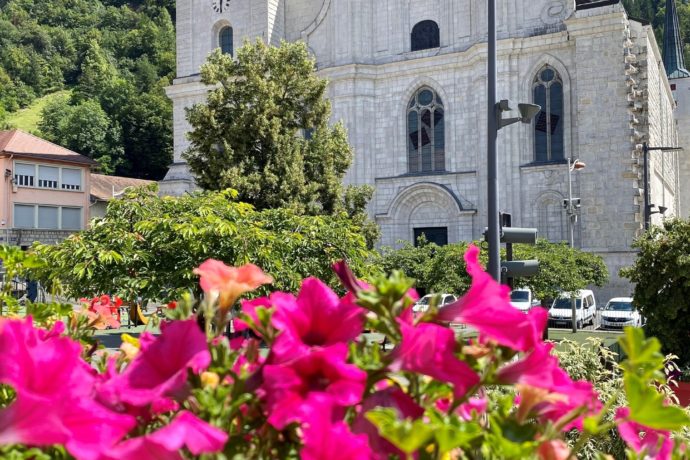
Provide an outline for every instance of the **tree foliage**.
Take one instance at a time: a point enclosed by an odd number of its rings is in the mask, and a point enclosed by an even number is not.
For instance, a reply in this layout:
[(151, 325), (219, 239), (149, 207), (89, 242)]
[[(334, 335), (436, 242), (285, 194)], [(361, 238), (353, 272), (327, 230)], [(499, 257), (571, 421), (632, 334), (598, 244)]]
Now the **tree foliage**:
[(247, 43), (236, 52), (236, 59), (215, 50), (201, 70), (202, 82), (216, 88), (208, 93), (207, 101), (190, 109), (187, 115), (192, 127), (189, 136), (191, 146), (185, 157), (200, 186), (209, 190), (219, 190), (229, 187), (237, 190), (241, 201), (251, 203), (258, 209), (290, 207), (313, 214), (329, 214), (341, 210), (343, 192), (341, 181), (352, 160), (352, 153), (342, 124), (329, 125), (330, 105), (324, 97), (326, 82), (315, 75), (315, 60), (309, 56), (305, 43), (283, 43), (278, 47), (271, 47), (259, 41), (253, 44)]
[[(74, 107), (97, 104), (108, 119), (106, 124), (112, 127), (109, 154), (98, 153), (97, 157), (109, 156), (111, 161), (100, 161), (104, 172), (149, 179), (161, 179), (172, 159), (172, 105), (163, 93), (163, 88), (171, 83), (175, 73), (175, 33), (173, 24), (174, 2), (149, 0), (137, 1), (96, 0), (0, 0), (0, 127), (7, 114), (27, 106), (36, 98), (64, 88), (72, 89), (73, 98), (62, 105)], [(87, 156), (94, 156), (93, 145), (68, 144), (63, 141), (69, 137), (89, 138), (94, 124), (80, 125), (55, 124), (47, 110), (39, 134)]]
[(277, 280), (271, 289), (297, 290), (303, 277), (316, 276), (337, 285), (330, 264), (344, 258), (363, 276), (376, 268), (371, 263), (376, 254), (368, 250), (360, 228), (345, 214), (330, 216), (301, 216), (288, 209), (256, 210), (250, 205), (235, 201), (236, 193), (232, 191), (209, 192), (179, 197), (158, 197), (155, 186), (126, 192), (121, 200), (112, 200), (104, 217), (93, 221), (91, 228), (72, 236), (58, 245), (36, 245), (35, 250), (46, 261), (45, 268), (34, 274), (45, 282), (58, 281), (66, 288), (67, 294), (75, 297), (99, 295), (103, 293), (116, 294), (128, 300), (137, 298), (167, 300), (178, 298), (186, 291), (198, 289), (198, 279), (191, 271), (208, 258), (215, 258), (232, 265), (240, 265), (250, 262), (260, 266)]
[(633, 247), (640, 250), (633, 266), (622, 270), (621, 275), (627, 277), (635, 284), (634, 295), (634, 304), (648, 321), (645, 327), (649, 334), (658, 337), (668, 352), (679, 356), (683, 364), (690, 365), (690, 350), (687, 345), (690, 341), (690, 220), (674, 219), (664, 221), (662, 225), (653, 227), (645, 234), (634, 242)]
[[(515, 285), (529, 287), (538, 299), (551, 299), (556, 297), (559, 291), (571, 292), (592, 285), (603, 286), (608, 280), (608, 271), (601, 257), (577, 249), (573, 249), (562, 243), (552, 243), (540, 238), (535, 245), (514, 245), (514, 260), (538, 259), (540, 263), (540, 270), (537, 276), (515, 280)], [(409, 243), (404, 243), (400, 249), (383, 248), (382, 266), (387, 273), (398, 268), (417, 281), (417, 287), (424, 292), (446, 292), (458, 294), (464, 293), (470, 286), (470, 279), (466, 272), (463, 257), (468, 244), (464, 242), (440, 246), (421, 239), (417, 247)], [(482, 262), (486, 263), (487, 252), (481, 254)], [(480, 241), (474, 244), (481, 245)]]
[(70, 105), (67, 98), (57, 98), (45, 107), (39, 127), (47, 139), (72, 150), (77, 151), (97, 161), (102, 172), (111, 175), (122, 161), (123, 150), (119, 142), (121, 131), (118, 125), (114, 125), (97, 101), (87, 99), (77, 105)]

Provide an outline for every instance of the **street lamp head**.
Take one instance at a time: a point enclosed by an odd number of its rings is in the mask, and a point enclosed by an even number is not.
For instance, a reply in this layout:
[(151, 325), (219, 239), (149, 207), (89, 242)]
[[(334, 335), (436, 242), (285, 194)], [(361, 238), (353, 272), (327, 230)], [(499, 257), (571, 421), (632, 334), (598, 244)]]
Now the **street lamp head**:
[(523, 123), (530, 123), (537, 115), (541, 110), (541, 106), (535, 104), (523, 103), (518, 104), (518, 109), (520, 113), (520, 118)]
[(665, 214), (665, 212), (669, 209), (666, 207), (662, 206), (658, 206), (659, 210), (659, 213), (663, 215)]
[(573, 162), (572, 167), (575, 170), (585, 169), (586, 165), (582, 160), (577, 159)]

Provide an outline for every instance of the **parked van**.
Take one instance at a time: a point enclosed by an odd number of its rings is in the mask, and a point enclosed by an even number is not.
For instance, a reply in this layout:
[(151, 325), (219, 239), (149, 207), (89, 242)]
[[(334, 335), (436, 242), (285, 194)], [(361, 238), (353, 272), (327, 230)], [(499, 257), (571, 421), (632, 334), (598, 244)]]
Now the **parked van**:
[(541, 304), (539, 300), (534, 298), (530, 289), (525, 287), (526, 288), (521, 288), (513, 289), (510, 294), (510, 301), (511, 305), (520, 310), (524, 312), (528, 312), (532, 308)]
[[(576, 314), (577, 328), (580, 329), (586, 324), (594, 325), (597, 310), (595, 297), (591, 290), (581, 290), (576, 292), (574, 296), (576, 300)], [(549, 312), (549, 323), (555, 326), (572, 326), (572, 304), (570, 295), (567, 293), (562, 293), (554, 300)]]

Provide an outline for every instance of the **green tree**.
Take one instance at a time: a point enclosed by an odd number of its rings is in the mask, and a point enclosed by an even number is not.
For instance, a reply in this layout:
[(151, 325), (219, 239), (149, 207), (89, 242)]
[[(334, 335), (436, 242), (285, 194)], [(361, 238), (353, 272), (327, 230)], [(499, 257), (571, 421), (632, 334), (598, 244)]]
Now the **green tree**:
[(89, 41), (87, 51), (81, 66), (81, 75), (77, 85), (73, 93), (73, 102), (78, 103), (90, 99), (97, 99), (101, 92), (104, 86), (110, 86), (117, 75), (117, 70), (110, 61), (107, 55), (96, 40)]
[(635, 284), (634, 295), (634, 304), (640, 311), (647, 321), (645, 328), (649, 334), (658, 337), (667, 352), (677, 354), (684, 365), (690, 365), (690, 298), (690, 220), (673, 219), (664, 221), (662, 225), (653, 227), (645, 234), (634, 242), (633, 247), (639, 250), (634, 266), (621, 270), (621, 275), (628, 278)]
[[(577, 249), (573, 249), (562, 243), (552, 243), (540, 238), (535, 245), (514, 245), (514, 259), (519, 260), (537, 259), (540, 263), (540, 271), (536, 276), (515, 280), (515, 285), (529, 287), (537, 298), (545, 300), (554, 298), (560, 291), (571, 292), (592, 285), (603, 286), (608, 280), (608, 271), (601, 257)], [(387, 273), (399, 268), (417, 281), (417, 287), (424, 292), (445, 292), (463, 294), (470, 286), (470, 279), (466, 272), (463, 257), (469, 243), (464, 242), (440, 246), (421, 239), (416, 247), (407, 241), (400, 249), (384, 248), (381, 265)], [(480, 254), (482, 262), (486, 264), (486, 250)]]
[(315, 214), (329, 214), (342, 209), (343, 191), (341, 181), (352, 160), (352, 153), (342, 124), (329, 125), (330, 104), (324, 97), (326, 82), (315, 75), (315, 61), (309, 55), (305, 43), (283, 43), (278, 47), (271, 47), (258, 40), (254, 45), (247, 43), (236, 51), (236, 59), (217, 51), (209, 57), (201, 72), (203, 83), (215, 87), (208, 95), (206, 103), (196, 105), (188, 111), (188, 119), (192, 127), (189, 137), (192, 147), (184, 154), (199, 185), (207, 190), (219, 190), (230, 187), (238, 191), (240, 200), (254, 205), (259, 209), (289, 207)]
[(235, 201), (236, 193), (227, 191), (188, 195), (179, 198), (159, 197), (155, 186), (127, 192), (122, 199), (111, 201), (104, 218), (94, 220), (90, 228), (71, 237), (57, 245), (39, 245), (35, 248), (45, 262), (43, 271), (34, 275), (46, 282), (57, 280), (63, 284), (69, 295), (76, 297), (112, 293), (131, 300), (141, 296), (146, 299), (172, 300), (191, 290), (199, 292), (198, 279), (191, 270), (210, 257), (235, 265), (252, 262), (273, 276), (276, 282), (270, 289), (296, 291), (304, 277), (317, 276), (334, 286), (339, 286), (330, 265), (334, 262), (346, 258), (358, 275), (366, 275), (376, 270), (376, 254), (368, 250), (360, 228), (345, 214), (330, 216), (301, 216), (288, 209), (255, 210), (251, 205)]
[(86, 100), (75, 106), (69, 105), (68, 98), (57, 98), (44, 108), (39, 128), (43, 136), (47, 139), (69, 149), (87, 156), (98, 162), (102, 171), (106, 174), (111, 174), (122, 161), (123, 150), (120, 144), (121, 133), (119, 126), (113, 124), (96, 100)]

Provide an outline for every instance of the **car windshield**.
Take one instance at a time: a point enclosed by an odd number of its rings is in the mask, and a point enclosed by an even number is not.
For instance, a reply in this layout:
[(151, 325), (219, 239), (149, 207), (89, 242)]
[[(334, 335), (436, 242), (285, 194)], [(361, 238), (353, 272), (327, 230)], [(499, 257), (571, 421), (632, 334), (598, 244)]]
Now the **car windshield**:
[(607, 311), (629, 311), (627, 312), (633, 311), (633, 307), (631, 302), (617, 301), (615, 302), (609, 302), (605, 309)]
[[(572, 308), (571, 305), (571, 299), (569, 298), (558, 298), (555, 302), (553, 308), (558, 309), (568, 309)], [(580, 309), (582, 304), (581, 299), (577, 299), (576, 304), (576, 309)]]
[(527, 291), (521, 291), (517, 290), (519, 291), (512, 291), (511, 294), (511, 301), (518, 302), (524, 302), (529, 301), (529, 292)]
[(430, 301), (431, 297), (432, 296), (424, 296), (416, 303), (419, 305), (428, 305)]

